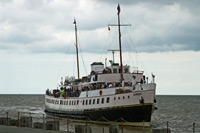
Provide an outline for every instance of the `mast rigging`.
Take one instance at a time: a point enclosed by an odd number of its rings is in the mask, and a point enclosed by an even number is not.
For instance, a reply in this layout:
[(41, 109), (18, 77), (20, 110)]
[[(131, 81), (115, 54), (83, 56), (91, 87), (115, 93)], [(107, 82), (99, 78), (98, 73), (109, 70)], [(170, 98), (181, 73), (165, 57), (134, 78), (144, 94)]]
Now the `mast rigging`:
[(120, 70), (121, 76), (121, 83), (123, 80), (123, 70), (122, 55), (121, 40), (121, 32), (120, 27), (123, 26), (131, 26), (131, 24), (120, 24), (120, 13), (121, 9), (120, 11), (120, 6), (118, 3), (117, 11), (118, 9), (118, 14), (117, 12), (118, 18), (118, 24), (108, 24), (108, 26), (118, 26), (119, 36), (119, 46), (120, 56), (120, 60), (121, 72)]

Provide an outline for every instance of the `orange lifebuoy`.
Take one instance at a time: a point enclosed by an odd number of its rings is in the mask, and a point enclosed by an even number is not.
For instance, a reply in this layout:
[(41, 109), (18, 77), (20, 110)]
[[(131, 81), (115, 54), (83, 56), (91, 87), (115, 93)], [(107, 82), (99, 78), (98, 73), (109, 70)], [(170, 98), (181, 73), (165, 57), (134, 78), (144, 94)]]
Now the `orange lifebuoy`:
[(100, 89), (99, 94), (102, 95), (102, 90), (101, 91)]

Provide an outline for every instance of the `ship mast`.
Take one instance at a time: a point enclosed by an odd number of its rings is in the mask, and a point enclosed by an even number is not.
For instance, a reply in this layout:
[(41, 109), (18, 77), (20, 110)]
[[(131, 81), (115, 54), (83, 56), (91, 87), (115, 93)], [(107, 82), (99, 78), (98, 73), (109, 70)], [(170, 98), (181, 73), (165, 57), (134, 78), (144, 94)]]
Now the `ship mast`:
[(123, 69), (122, 56), (121, 43), (121, 37), (120, 24), (120, 6), (119, 3), (117, 8), (118, 12), (117, 15), (118, 13), (118, 24), (119, 38), (119, 43), (120, 55), (120, 59), (121, 73), (121, 81), (123, 81)]
[(77, 36), (77, 28), (76, 21), (75, 18), (73, 24), (75, 24), (75, 36), (76, 42), (75, 47), (76, 45), (76, 49), (77, 63), (77, 68), (78, 78), (79, 80), (79, 62), (78, 53), (78, 49)]
[(120, 57), (120, 61), (121, 73), (120, 71), (121, 75), (121, 83), (124, 79), (123, 78), (123, 70), (122, 55), (121, 40), (121, 32), (120, 27), (123, 26), (132, 26), (129, 24), (120, 24), (120, 6), (118, 3), (117, 11), (118, 9), (118, 14), (117, 12), (118, 18), (118, 24), (110, 24), (107, 26), (118, 26), (119, 36), (119, 45)]

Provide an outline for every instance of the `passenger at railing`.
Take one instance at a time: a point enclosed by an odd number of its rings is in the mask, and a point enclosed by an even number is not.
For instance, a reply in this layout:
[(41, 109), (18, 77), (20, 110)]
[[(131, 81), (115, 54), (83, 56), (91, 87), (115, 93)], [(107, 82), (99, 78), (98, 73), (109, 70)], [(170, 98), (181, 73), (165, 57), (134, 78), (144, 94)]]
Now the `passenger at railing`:
[(109, 86), (110, 89), (112, 87), (112, 83), (110, 83)]
[(59, 97), (60, 93), (61, 92), (57, 89), (54, 89), (53, 92), (54, 97)]
[(63, 97), (65, 97), (65, 88), (62, 88), (61, 92)]
[(107, 86), (108, 85), (104, 84), (104, 88), (107, 88)]
[(113, 87), (117, 86), (116, 85), (114, 81), (112, 84), (113, 84)]
[(50, 95), (51, 93), (48, 88), (46, 91), (46, 95)]
[(101, 85), (99, 83), (97, 86), (97, 89), (101, 89)]

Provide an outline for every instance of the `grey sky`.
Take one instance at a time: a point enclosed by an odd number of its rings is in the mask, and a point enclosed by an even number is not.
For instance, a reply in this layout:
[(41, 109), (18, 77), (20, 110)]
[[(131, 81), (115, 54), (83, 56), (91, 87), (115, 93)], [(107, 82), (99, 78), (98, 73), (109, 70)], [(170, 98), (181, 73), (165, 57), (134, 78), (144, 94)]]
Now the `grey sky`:
[[(93, 45), (97, 46), (102, 49), (106, 45), (110, 45), (110, 43), (117, 43), (117, 39), (112, 42), (110, 41), (107, 35), (108, 34), (107, 25), (109, 23), (117, 23), (116, 9), (118, 1), (93, 1), (87, 0), (87, 2), (80, 0), (76, 2), (70, 1), (42, 0), (29, 0), (14, 1), (1, 1), (0, 16), (0, 49), (12, 50), (14, 52), (18, 52), (20, 49), (24, 51), (29, 51), (30, 53), (63, 52), (73, 53), (74, 36), (73, 31), (74, 29), (73, 20), (76, 16), (79, 33), (79, 38), (83, 52), (100, 52), (95, 50)], [(198, 14), (200, 10), (197, 5), (199, 5), (199, 1), (172, 1), (174, 0), (166, 1), (159, 1), (155, 0), (147, 1), (138, 1), (126, 0), (124, 1), (119, 1), (121, 5), (121, 13), (122, 23), (128, 23), (132, 24), (132, 27), (123, 27), (124, 33), (122, 33), (122, 38), (124, 42), (131, 36), (133, 42), (129, 45), (135, 45), (135, 46), (139, 52), (156, 52), (189, 50), (200, 51), (200, 25), (199, 27), (200, 17)], [(117, 27), (112, 27), (111, 30), (117, 31)], [(66, 49), (70, 49), (70, 51), (66, 51)]]

